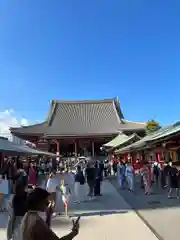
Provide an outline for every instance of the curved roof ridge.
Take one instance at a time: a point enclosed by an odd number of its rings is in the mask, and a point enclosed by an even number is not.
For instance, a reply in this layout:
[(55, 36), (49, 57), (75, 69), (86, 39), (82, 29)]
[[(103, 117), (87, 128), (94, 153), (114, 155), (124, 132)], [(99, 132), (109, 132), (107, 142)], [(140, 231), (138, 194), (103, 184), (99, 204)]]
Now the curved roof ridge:
[(142, 124), (146, 125), (146, 122), (142, 122), (132, 121), (125, 119), (121, 119), (122, 121), (132, 123)]
[(116, 100), (114, 99), (116, 98), (108, 98), (110, 99), (105, 99), (95, 100), (91, 99), (87, 100), (53, 100), (54, 103), (74, 104), (78, 103), (76, 104), (80, 104), (83, 103), (81, 104), (92, 103), (105, 103), (103, 102), (108, 103), (110, 103)]
[(10, 127), (10, 130), (15, 130), (21, 128), (26, 128), (30, 127), (39, 126), (43, 125), (47, 123), (47, 121), (45, 121), (38, 123), (24, 126), (23, 125), (19, 127)]

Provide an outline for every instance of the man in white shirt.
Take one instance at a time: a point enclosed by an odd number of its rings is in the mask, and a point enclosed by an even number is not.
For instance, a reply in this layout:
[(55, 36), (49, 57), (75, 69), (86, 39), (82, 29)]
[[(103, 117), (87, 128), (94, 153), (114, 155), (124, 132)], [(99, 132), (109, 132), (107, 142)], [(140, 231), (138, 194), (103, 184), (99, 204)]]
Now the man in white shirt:
[(57, 189), (59, 188), (59, 184), (55, 174), (51, 173), (47, 181), (46, 188), (46, 189), (50, 194), (50, 200), (54, 206), (54, 208), (55, 208), (57, 196)]
[(53, 194), (51, 193), (56, 193), (56, 191), (59, 186), (58, 187), (58, 182), (56, 178), (55, 174), (51, 173), (48, 179), (46, 186), (46, 190), (50, 193)]

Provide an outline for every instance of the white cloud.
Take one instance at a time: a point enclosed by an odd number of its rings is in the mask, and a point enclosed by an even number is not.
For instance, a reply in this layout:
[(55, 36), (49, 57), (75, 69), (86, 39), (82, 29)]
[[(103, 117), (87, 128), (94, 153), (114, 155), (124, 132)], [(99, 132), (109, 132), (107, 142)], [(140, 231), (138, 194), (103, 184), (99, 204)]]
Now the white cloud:
[(10, 135), (9, 127), (18, 127), (27, 125), (32, 124), (28, 119), (22, 118), (17, 116), (16, 112), (12, 109), (9, 109), (2, 112), (0, 112), (0, 135), (2, 136), (6, 136)]

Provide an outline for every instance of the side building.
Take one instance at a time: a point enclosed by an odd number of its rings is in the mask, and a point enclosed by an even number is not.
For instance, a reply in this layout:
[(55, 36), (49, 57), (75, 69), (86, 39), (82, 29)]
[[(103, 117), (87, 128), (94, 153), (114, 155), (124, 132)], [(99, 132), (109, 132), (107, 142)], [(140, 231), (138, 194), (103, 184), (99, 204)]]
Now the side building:
[(13, 135), (24, 140), (30, 141), (43, 150), (50, 151), (64, 156), (71, 155), (97, 156), (102, 155), (101, 146), (114, 138), (121, 132), (125, 133), (127, 135), (132, 135), (134, 132), (140, 136), (144, 136), (146, 123), (141, 123), (133, 122), (125, 120), (118, 100), (113, 98), (114, 99), (96, 100), (72, 101), (52, 101), (47, 119), (43, 123), (17, 128), (11, 128), (10, 130)]

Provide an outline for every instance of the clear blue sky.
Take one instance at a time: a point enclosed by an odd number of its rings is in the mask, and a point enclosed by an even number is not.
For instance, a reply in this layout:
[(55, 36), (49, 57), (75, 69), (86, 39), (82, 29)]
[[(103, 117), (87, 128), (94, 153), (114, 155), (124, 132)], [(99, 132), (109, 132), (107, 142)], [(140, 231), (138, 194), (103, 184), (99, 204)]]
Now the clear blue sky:
[(174, 0), (85, 0), (0, 0), (0, 79), (1, 83), (0, 110), (11, 108), (23, 116), (30, 119), (44, 119), (49, 109), (50, 99), (99, 99), (110, 98), (118, 96), (126, 119), (138, 121), (145, 121), (154, 117), (164, 124), (180, 119), (180, 0)]

